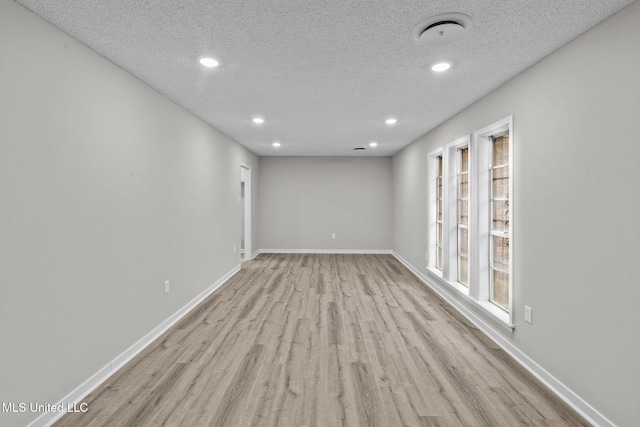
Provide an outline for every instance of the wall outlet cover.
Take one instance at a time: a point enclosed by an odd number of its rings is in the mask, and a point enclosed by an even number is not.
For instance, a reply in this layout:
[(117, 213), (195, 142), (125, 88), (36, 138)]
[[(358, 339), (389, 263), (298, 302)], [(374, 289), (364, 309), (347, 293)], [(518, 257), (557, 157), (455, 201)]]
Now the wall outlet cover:
[(527, 323), (532, 324), (532, 308), (529, 306), (525, 305), (525, 310), (524, 314), (525, 320)]

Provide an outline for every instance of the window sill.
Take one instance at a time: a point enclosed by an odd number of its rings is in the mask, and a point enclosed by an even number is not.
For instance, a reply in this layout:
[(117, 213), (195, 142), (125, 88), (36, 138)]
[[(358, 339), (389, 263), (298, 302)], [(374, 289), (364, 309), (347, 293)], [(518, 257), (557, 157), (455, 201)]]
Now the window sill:
[(427, 269), (431, 274), (436, 276), (441, 282), (443, 284), (453, 289), (467, 297), (469, 297), (469, 288), (465, 286), (460, 283), (446, 280), (443, 276), (442, 271), (432, 267), (427, 267)]
[(476, 300), (469, 295), (469, 288), (457, 282), (452, 282), (445, 279), (441, 271), (432, 267), (427, 267), (427, 270), (437, 283), (444, 288), (451, 289), (462, 296), (464, 300), (469, 302), (476, 307), (483, 313), (497, 324), (511, 332), (516, 326), (511, 322), (510, 314), (489, 301), (480, 301)]
[(488, 314), (502, 326), (510, 330), (515, 329), (515, 325), (511, 323), (511, 319), (510, 314), (489, 301), (479, 301), (473, 300), (473, 302)]

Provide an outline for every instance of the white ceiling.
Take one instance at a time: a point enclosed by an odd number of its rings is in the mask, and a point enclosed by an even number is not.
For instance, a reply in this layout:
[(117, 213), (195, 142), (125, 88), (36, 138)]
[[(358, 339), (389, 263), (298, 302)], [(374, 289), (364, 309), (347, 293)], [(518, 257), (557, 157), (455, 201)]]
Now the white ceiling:
[[(17, 0), (19, 2), (259, 155), (391, 155), (555, 50), (631, 2), (627, 0), (396, 0), (89, 0)], [(447, 12), (460, 12), (472, 17), (472, 26), (460, 40), (442, 47), (428, 47), (412, 37), (413, 27), (432, 16)], [(452, 69), (440, 75), (431, 71), (430, 66), (441, 59), (454, 63)], [(213, 56), (221, 65), (207, 70), (197, 62), (201, 56)], [(354, 152), (353, 147), (366, 146), (376, 140), (378, 148)], [(250, 119), (256, 115), (265, 118), (265, 124), (255, 126)], [(395, 116), (397, 124), (389, 127), (383, 120)], [(276, 149), (270, 145), (276, 140), (283, 145)]]

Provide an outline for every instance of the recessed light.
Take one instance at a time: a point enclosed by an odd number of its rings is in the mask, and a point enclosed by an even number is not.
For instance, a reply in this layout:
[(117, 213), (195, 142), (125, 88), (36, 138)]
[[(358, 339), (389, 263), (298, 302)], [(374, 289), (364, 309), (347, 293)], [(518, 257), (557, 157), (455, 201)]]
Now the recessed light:
[(376, 142), (370, 142), (369, 145), (371, 147), (375, 147), (379, 144)]
[(216, 60), (212, 58), (206, 57), (199, 59), (200, 64), (206, 67), (211, 68), (217, 67), (219, 64), (220, 63)]
[(278, 142), (273, 142), (272, 146), (275, 147), (279, 147), (282, 145)]
[(390, 118), (386, 120), (385, 123), (389, 125), (392, 125), (397, 123), (397, 119), (393, 118)]
[(440, 62), (433, 65), (432, 65), (431, 69), (436, 72), (442, 72), (448, 70), (451, 66), (451, 64), (447, 62)]
[(252, 119), (253, 123), (258, 124), (260, 124), (264, 123), (264, 119), (259, 117), (256, 117)]

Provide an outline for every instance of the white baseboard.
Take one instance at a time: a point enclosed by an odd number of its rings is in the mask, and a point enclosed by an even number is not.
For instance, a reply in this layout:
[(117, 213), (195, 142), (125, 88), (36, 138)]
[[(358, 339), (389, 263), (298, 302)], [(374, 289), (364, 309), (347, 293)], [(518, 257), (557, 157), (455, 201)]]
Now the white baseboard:
[(413, 266), (393, 250), (392, 255), (405, 266), (425, 284), (455, 308), (528, 371), (543, 383), (560, 398), (580, 414), (594, 426), (615, 427), (615, 424), (608, 419), (583, 399), (557, 379), (509, 341), (496, 329), (480, 316), (463, 304), (456, 298)]
[(380, 250), (358, 249), (260, 249), (257, 253), (280, 253), (287, 254), (291, 253), (296, 254), (365, 254), (392, 254), (392, 250)]
[[(80, 385), (56, 404), (66, 408), (70, 405), (73, 409), (73, 404), (78, 404), (90, 393), (122, 367), (129, 361), (160, 336), (212, 293), (240, 270), (240, 266), (238, 265), (224, 276), (179, 310), (168, 318), (138, 341)], [(50, 412), (44, 413), (30, 424), (29, 427), (33, 427), (50, 426), (56, 421), (64, 415), (66, 411), (61, 412)]]

